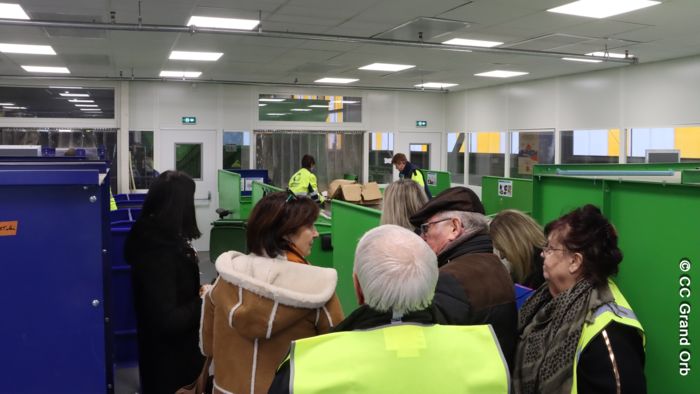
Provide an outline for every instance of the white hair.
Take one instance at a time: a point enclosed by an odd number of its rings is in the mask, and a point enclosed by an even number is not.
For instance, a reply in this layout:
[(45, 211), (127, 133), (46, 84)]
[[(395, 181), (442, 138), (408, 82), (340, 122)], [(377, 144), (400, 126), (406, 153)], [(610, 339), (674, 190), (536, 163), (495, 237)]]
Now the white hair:
[(396, 225), (382, 225), (367, 232), (361, 239), (355, 252), (354, 273), (356, 274), (366, 302), (371, 308), (381, 312), (392, 311), (396, 316), (427, 308), (432, 301), (438, 276), (437, 258), (426, 242), (413, 232)]
[(480, 213), (464, 211), (444, 211), (439, 214), (435, 220), (450, 218), (457, 218), (461, 221), (465, 234), (473, 235), (488, 229), (489, 221), (488, 217)]

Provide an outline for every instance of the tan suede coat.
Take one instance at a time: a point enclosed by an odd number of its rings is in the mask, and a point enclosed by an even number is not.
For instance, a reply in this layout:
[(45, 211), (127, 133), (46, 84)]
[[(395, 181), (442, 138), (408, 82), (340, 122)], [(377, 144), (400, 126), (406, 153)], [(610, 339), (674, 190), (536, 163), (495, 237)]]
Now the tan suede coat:
[(237, 252), (228, 252), (221, 255), (215, 263), (220, 276), (204, 297), (200, 338), (203, 355), (214, 357), (214, 393), (266, 393), (273, 379), (276, 369), (287, 354), (291, 341), (324, 333), (343, 319), (342, 309), (335, 293), (337, 275), (336, 270), (291, 262), (283, 259), (247, 255)]

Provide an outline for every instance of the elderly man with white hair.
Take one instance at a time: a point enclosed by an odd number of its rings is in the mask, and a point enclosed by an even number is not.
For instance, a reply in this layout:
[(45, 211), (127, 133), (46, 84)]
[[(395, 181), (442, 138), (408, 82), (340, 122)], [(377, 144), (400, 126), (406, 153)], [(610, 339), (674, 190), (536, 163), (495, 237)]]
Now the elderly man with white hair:
[(509, 388), (508, 368), (493, 330), (488, 325), (460, 326), (438, 325), (445, 319), (431, 306), (438, 277), (437, 258), (428, 245), (414, 233), (396, 225), (385, 225), (366, 232), (356, 248), (353, 276), (359, 307), (334, 329), (333, 333), (292, 342), (290, 353), (279, 369), (269, 393), (448, 393), (507, 393)]

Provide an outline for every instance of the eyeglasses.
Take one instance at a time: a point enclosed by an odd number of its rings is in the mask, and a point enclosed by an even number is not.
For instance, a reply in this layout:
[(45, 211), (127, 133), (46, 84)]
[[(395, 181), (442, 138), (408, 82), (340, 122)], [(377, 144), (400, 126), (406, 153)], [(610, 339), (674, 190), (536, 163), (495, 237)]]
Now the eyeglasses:
[(438, 220), (421, 224), (419, 228), (420, 228), (421, 235), (426, 235), (429, 230), (430, 227), (434, 224), (453, 219), (451, 217), (449, 218), (445, 218)]
[(548, 255), (554, 252), (555, 251), (564, 251), (568, 249), (562, 248), (554, 248), (548, 245), (545, 245), (542, 249), (543, 254), (547, 254)]

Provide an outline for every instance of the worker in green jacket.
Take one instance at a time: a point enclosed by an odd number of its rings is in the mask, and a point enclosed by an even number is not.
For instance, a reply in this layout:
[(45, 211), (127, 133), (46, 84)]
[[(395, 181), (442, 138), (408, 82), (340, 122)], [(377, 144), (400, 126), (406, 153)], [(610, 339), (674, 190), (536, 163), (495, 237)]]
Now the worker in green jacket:
[(288, 183), (288, 188), (296, 195), (307, 196), (313, 200), (320, 204), (324, 203), (325, 199), (322, 194), (318, 191), (317, 178), (315, 174), (315, 160), (313, 156), (306, 154), (303, 157), (301, 163), (303, 167), (291, 177)]
[(432, 304), (438, 273), (436, 256), (422, 239), (410, 230), (394, 225), (383, 225), (367, 232), (360, 241), (356, 250), (353, 276), (356, 296), (360, 306), (328, 334), (293, 341), (289, 355), (279, 368), (268, 393), (272, 394), (351, 393), (441, 393), (481, 393), (492, 394), (509, 392), (509, 370), (491, 326), (487, 325), (456, 326), (442, 325), (444, 318)]

